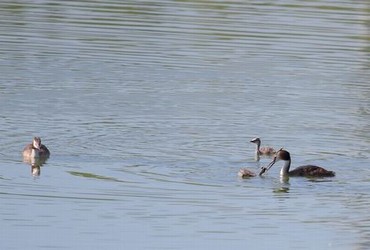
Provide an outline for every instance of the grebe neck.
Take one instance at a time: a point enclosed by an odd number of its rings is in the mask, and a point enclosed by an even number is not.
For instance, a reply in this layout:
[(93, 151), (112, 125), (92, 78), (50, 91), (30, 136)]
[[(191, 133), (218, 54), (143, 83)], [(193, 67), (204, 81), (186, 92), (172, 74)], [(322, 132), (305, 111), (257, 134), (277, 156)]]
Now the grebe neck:
[(33, 158), (35, 158), (39, 157), (39, 150), (36, 148), (32, 147), (31, 156)]
[(284, 164), (280, 171), (280, 176), (285, 177), (283, 176), (287, 176), (289, 175), (289, 171), (291, 163), (291, 160), (288, 160), (284, 161)]
[(260, 152), (261, 144), (262, 143), (258, 141), (257, 143), (256, 141), (256, 154), (259, 154)]
[(260, 159), (260, 142), (259, 142), (257, 143), (256, 143), (255, 158), (256, 161), (259, 161)]
[(259, 152), (261, 144), (261, 141), (257, 141), (256, 146), (257, 144), (256, 148), (258, 152)]

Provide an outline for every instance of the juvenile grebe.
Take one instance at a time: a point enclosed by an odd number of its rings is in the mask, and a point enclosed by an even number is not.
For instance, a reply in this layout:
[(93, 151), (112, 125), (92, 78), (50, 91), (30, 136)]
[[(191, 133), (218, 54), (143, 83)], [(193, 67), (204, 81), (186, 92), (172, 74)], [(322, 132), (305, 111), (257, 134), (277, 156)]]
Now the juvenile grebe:
[(249, 170), (245, 168), (243, 168), (239, 170), (238, 175), (239, 177), (244, 178), (255, 177), (256, 175), (256, 174)]
[(271, 147), (261, 147), (261, 139), (259, 138), (255, 138), (250, 141), (251, 142), (256, 144), (255, 156), (255, 160), (258, 161), (260, 160), (260, 156), (262, 155), (267, 156), (271, 156), (275, 154), (277, 152)]
[(280, 174), (281, 177), (295, 176), (308, 177), (333, 177), (335, 176), (335, 172), (331, 171), (329, 171), (321, 167), (312, 165), (307, 165), (301, 166), (291, 171), (288, 169), (290, 169), (291, 161), (290, 153), (284, 149), (280, 149), (277, 153), (273, 160), (272, 160), (266, 168), (262, 168), (262, 169), (259, 175), (261, 175), (270, 169), (276, 162), (280, 160), (284, 161), (284, 165), (281, 169)]
[(41, 140), (40, 137), (34, 137), (33, 142), (25, 147), (22, 153), (23, 154), (23, 158), (27, 159), (34, 158), (47, 158), (50, 156), (50, 152), (45, 145), (41, 144)]

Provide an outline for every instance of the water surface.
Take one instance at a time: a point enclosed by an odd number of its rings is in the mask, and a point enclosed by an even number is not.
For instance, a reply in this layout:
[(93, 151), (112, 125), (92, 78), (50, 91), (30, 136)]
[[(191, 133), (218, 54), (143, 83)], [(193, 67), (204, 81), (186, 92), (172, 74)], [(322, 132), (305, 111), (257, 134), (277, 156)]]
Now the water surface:
[[(129, 249), (272, 249), (368, 249), (370, 245), (369, 191), (370, 121), (369, 5), (368, 1), (259, 1), (255, 2), (235, 1), (49, 1), (4, 1), (0, 3), (0, 130), (2, 137), (0, 156), (1, 249), (81, 249), (125, 247)], [(293, 167), (309, 163), (320, 165), (337, 173), (336, 178), (312, 180), (303, 178), (291, 178), (287, 183), (279, 180), (279, 166), (273, 167), (265, 177), (242, 180), (237, 177), (238, 168), (247, 167), (256, 172), (270, 159), (254, 162), (252, 138), (260, 135), (264, 144), (288, 149), (293, 157)], [(30, 166), (22, 162), (20, 151), (38, 134), (51, 151), (51, 157), (40, 169), (40, 176), (32, 176)]]

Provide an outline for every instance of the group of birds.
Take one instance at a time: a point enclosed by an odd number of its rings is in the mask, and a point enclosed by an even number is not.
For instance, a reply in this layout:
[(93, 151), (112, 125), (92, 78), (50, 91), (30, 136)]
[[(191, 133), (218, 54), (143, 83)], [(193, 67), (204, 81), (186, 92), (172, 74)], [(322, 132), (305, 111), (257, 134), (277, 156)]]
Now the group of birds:
[[(260, 176), (266, 172), (278, 161), (283, 161), (284, 163), (280, 171), (280, 176), (284, 178), (292, 176), (311, 177), (335, 177), (335, 172), (327, 170), (321, 167), (313, 165), (306, 165), (298, 167), (294, 170), (290, 170), (291, 160), (290, 153), (282, 148), (276, 151), (271, 147), (261, 147), (261, 138), (253, 138), (250, 142), (256, 144), (255, 157), (256, 161), (259, 161), (261, 156), (273, 157), (273, 159), (266, 167), (262, 167), (259, 174)], [(239, 170), (238, 176), (244, 178), (255, 177), (256, 175), (255, 173), (245, 168)]]
[[(278, 161), (284, 161), (284, 164), (280, 171), (280, 176), (283, 177), (295, 176), (314, 177), (331, 177), (335, 176), (335, 172), (327, 170), (321, 167), (312, 165), (306, 165), (302, 166), (290, 171), (291, 161), (290, 153), (282, 148), (276, 151), (271, 147), (261, 147), (261, 138), (253, 138), (250, 142), (256, 144), (255, 157), (256, 161), (260, 161), (260, 156), (273, 156), (273, 160), (265, 167), (262, 167), (259, 174), (260, 176), (266, 172)], [(50, 152), (46, 146), (41, 143), (41, 137), (34, 137), (32, 143), (27, 145), (22, 152), (24, 160), (31, 163), (32, 166), (37, 165), (35, 159), (43, 162), (50, 157)], [(243, 178), (253, 177), (257, 175), (249, 170), (245, 168), (239, 170), (238, 175)]]

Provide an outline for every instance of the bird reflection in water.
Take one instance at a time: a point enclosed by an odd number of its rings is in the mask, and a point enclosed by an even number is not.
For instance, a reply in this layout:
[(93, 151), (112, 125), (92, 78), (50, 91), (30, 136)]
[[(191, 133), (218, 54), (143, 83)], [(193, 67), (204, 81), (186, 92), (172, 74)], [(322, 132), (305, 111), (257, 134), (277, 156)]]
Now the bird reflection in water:
[(50, 156), (50, 152), (45, 145), (41, 144), (41, 138), (39, 137), (34, 137), (34, 138), (31, 144), (26, 145), (26, 146), (22, 152), (23, 157), (23, 161), (31, 166), (31, 175), (35, 177), (40, 176), (41, 172), (41, 167), (46, 161), (49, 157)]
[(41, 172), (41, 166), (46, 162), (48, 158), (30, 158), (24, 157), (22, 161), (31, 166), (31, 175), (35, 177), (36, 177), (40, 176)]

